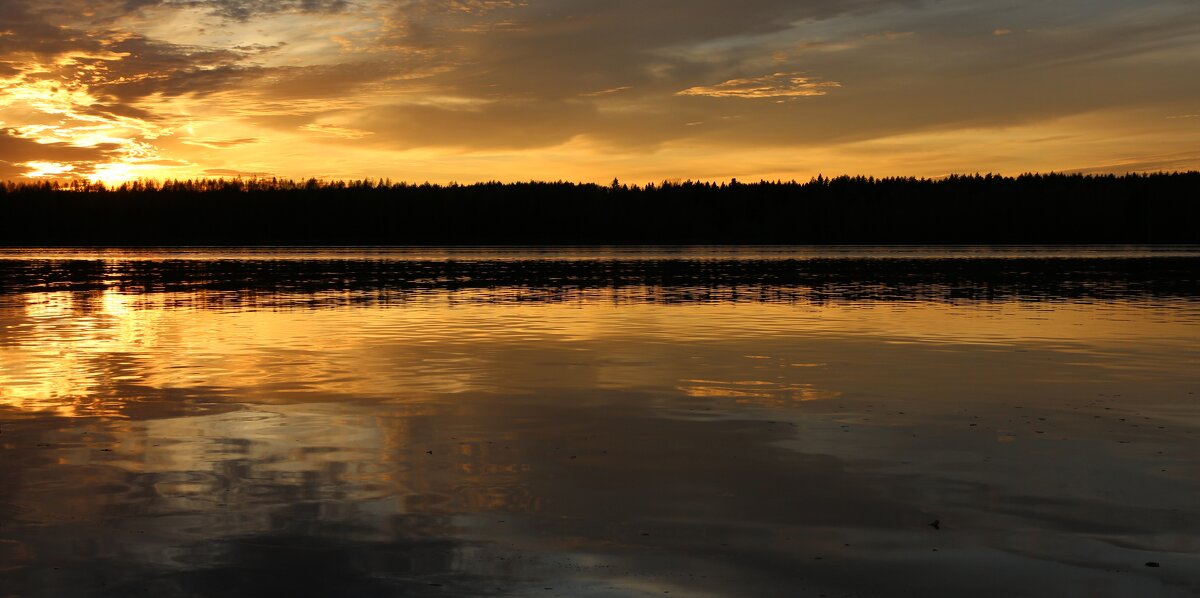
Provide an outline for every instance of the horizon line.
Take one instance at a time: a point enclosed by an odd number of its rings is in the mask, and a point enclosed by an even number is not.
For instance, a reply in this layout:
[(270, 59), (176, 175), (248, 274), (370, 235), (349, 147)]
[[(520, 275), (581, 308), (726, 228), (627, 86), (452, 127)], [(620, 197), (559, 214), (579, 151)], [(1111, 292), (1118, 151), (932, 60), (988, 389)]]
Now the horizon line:
[(321, 187), (340, 184), (359, 186), (368, 184), (392, 187), (433, 187), (446, 188), (479, 186), (556, 185), (639, 188), (649, 188), (690, 184), (699, 184), (725, 186), (734, 185), (801, 185), (824, 181), (844, 180), (933, 182), (962, 178), (1002, 179), (1017, 180), (1021, 178), (1063, 176), (1090, 179), (1113, 178), (1143, 178), (1157, 176), (1183, 176), (1200, 174), (1200, 169), (1182, 170), (1130, 171), (1123, 173), (1103, 173), (1066, 170), (1026, 171), (1019, 174), (1004, 174), (995, 172), (953, 173), (937, 176), (880, 176), (865, 174), (843, 174), (828, 176), (820, 173), (804, 181), (800, 179), (777, 179), (739, 180), (738, 176), (727, 179), (683, 178), (676, 177), (642, 183), (624, 183), (616, 176), (611, 183), (562, 179), (536, 179), (504, 181), (499, 179), (480, 179), (470, 182), (452, 181), (445, 183), (410, 180), (395, 180), (390, 177), (339, 178), (326, 176), (292, 177), (268, 176), (209, 176), (185, 178), (139, 177), (118, 182), (72, 178), (27, 177), (22, 179), (2, 179), (0, 183), (4, 188), (39, 187), (49, 186), (59, 189), (115, 190), (132, 186), (189, 183), (280, 183), (302, 187), (314, 183)]

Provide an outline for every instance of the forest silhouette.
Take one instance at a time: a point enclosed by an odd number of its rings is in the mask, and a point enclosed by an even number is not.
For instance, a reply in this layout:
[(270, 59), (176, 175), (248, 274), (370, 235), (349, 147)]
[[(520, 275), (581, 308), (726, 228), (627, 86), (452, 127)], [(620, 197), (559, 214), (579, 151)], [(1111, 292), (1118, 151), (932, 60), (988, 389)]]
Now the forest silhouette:
[(340, 245), (482, 245), (781, 244), (1200, 243), (1200, 172), (1128, 175), (1029, 174), (1018, 176), (958, 175), (937, 179), (852, 177), (818, 177), (807, 182), (668, 182), (645, 185), (604, 185), (555, 182), (448, 184), (262, 179), (222, 179), (137, 181), (110, 188), (98, 183), (11, 182), (0, 185), (0, 246)]

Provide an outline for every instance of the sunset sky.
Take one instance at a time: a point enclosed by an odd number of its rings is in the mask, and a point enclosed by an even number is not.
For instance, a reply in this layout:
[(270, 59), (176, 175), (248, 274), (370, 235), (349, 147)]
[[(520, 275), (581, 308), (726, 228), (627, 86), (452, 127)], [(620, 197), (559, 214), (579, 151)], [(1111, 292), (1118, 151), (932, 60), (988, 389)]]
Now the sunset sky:
[(1200, 169), (1200, 3), (1195, 0), (391, 0), (0, 0), (0, 180), (44, 176), (101, 180), (238, 176), (385, 178), (408, 181), (553, 180), (650, 182), (668, 179), (796, 179), (839, 174), (939, 176), (951, 173), (1050, 171), (1114, 172)]

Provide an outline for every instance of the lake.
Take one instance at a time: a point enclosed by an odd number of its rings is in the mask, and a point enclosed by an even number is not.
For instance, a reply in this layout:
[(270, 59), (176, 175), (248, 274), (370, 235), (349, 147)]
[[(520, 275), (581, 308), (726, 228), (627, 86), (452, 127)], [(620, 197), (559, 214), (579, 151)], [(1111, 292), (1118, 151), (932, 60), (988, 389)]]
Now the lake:
[(618, 248), (0, 250), (0, 596), (1175, 596), (1200, 594), (1200, 249), (1193, 247), (877, 247)]

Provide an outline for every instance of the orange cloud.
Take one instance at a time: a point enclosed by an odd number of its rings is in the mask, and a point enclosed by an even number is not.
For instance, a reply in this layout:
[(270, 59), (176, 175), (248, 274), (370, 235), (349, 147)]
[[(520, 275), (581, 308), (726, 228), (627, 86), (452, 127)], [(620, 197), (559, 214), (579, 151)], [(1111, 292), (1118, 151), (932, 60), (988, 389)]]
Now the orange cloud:
[(716, 85), (691, 87), (676, 93), (680, 96), (700, 96), (720, 98), (746, 98), (750, 99), (771, 98), (794, 98), (826, 95), (830, 90), (841, 87), (840, 83), (829, 81), (816, 81), (806, 76), (795, 73), (776, 73), (771, 75), (753, 78), (732, 79)]

